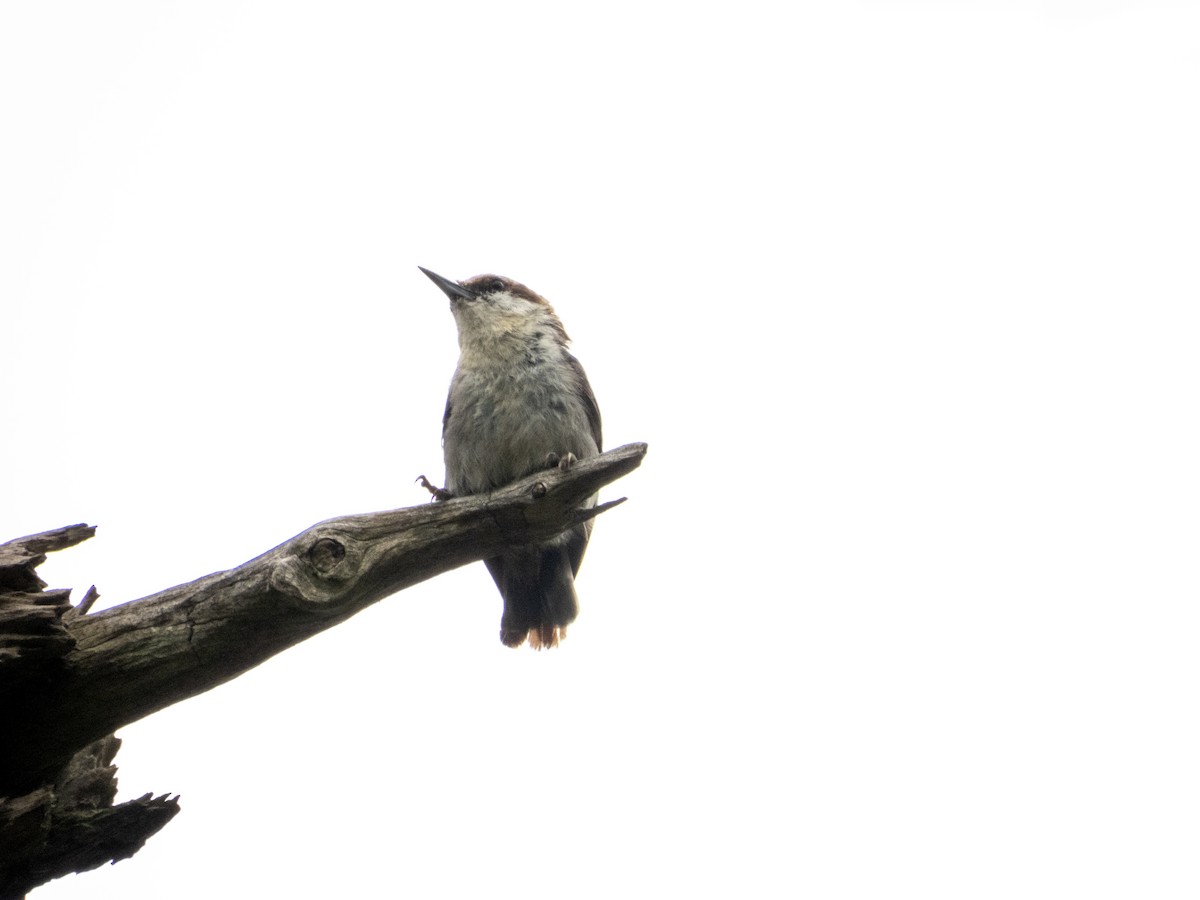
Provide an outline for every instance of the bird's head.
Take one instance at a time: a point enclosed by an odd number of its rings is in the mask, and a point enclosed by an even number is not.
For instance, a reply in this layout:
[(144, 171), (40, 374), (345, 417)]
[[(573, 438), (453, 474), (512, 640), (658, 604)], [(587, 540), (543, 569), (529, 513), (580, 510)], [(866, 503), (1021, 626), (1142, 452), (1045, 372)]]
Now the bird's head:
[(522, 284), (506, 277), (488, 274), (480, 275), (459, 282), (448, 279), (423, 267), (419, 267), (447, 296), (459, 330), (460, 343), (478, 340), (493, 340), (507, 336), (526, 337), (543, 329), (549, 329), (565, 344), (567, 336), (553, 309), (545, 299)]

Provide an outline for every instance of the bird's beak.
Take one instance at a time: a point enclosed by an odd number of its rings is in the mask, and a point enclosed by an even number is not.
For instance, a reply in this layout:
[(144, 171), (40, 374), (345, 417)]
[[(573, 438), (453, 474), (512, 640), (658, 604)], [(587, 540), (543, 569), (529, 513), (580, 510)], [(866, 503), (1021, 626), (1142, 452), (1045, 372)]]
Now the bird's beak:
[(417, 267), (431, 280), (452, 300), (458, 298), (471, 300), (476, 298), (476, 294), (458, 283), (437, 274), (423, 267)]

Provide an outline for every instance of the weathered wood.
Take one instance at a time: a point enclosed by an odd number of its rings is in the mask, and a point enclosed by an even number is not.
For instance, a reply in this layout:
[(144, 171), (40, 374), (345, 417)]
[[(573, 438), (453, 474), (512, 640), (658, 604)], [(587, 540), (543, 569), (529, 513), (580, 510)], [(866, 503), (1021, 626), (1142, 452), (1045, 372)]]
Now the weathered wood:
[(342, 517), (323, 522), (245, 564), (126, 604), (68, 620), (73, 647), (64, 657), (66, 671), (32, 702), (29, 697), (10, 698), (10, 709), (0, 711), (0, 721), (17, 723), (17, 728), (0, 730), (0, 792), (34, 789), (83, 746), (157, 710), (214, 687), (399, 590), (458, 566), (495, 555), (502, 548), (552, 536), (616, 504), (582, 510), (581, 503), (602, 487), (639, 466), (647, 445), (634, 443), (578, 463), (569, 470), (549, 469), (489, 494), (383, 512)]
[(69, 622), (75, 618), (89, 612), (96, 601), (101, 597), (93, 584), (87, 591), (79, 603), (66, 611), (63, 615), (64, 621)]
[(47, 532), (14, 539), (0, 545), (0, 591), (36, 591), (46, 586), (34, 571), (45, 560), (45, 553), (68, 548), (94, 536), (95, 528), (81, 523)]
[(0, 798), (0, 900), (23, 897), (30, 889), (67, 874), (86, 871), (133, 855), (179, 811), (178, 798), (145, 796), (114, 806), (116, 767), (111, 764), (121, 741), (110, 735), (76, 753), (53, 783), (16, 798)]
[(91, 537), (96, 529), (86, 525), (75, 525), (40, 534), (25, 536), (0, 545), (0, 628), (0, 711), (5, 693), (16, 689), (19, 682), (42, 670), (50, 660), (63, 658), (75, 645), (63, 621), (63, 616), (70, 609), (69, 590), (43, 591), (46, 586), (34, 570), (46, 559), (46, 553), (67, 548)]
[(623, 501), (619, 500), (586, 510), (581, 502), (640, 464), (647, 446), (635, 443), (578, 463), (571, 470), (549, 469), (493, 493), (397, 510), (336, 518), (321, 523), (243, 565), (97, 613), (88, 613), (98, 595), (93, 586), (73, 609), (66, 590), (47, 591), (35, 570), (48, 553), (92, 537), (94, 527), (77, 525), (0, 544), (0, 900), (15, 898), (50, 879), (128, 857), (178, 812), (177, 798), (145, 796), (115, 806), (115, 729), (232, 678), (279, 652), (337, 623), (398, 590), (461, 565), (492, 556), (504, 548), (550, 537)]

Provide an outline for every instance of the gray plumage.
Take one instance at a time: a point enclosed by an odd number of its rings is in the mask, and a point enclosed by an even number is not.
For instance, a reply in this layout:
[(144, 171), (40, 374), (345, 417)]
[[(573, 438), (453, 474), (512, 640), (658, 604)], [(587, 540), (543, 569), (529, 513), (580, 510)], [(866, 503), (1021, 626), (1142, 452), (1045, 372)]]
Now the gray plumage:
[[(602, 448), (600, 412), (581, 364), (567, 351), (568, 335), (548, 302), (525, 286), (501, 276), (481, 275), (458, 283), (421, 268), (448, 295), (458, 330), (460, 358), (450, 386), (443, 422), (443, 442), (448, 492), (456, 496), (489, 491), (559, 461), (563, 465), (598, 454)], [(541, 544), (519, 548), (485, 561), (504, 601), (500, 640), (515, 648), (527, 639), (534, 648), (556, 646), (579, 611), (574, 584), (593, 525), (590, 521)], [(586, 504), (595, 505), (595, 495)]]

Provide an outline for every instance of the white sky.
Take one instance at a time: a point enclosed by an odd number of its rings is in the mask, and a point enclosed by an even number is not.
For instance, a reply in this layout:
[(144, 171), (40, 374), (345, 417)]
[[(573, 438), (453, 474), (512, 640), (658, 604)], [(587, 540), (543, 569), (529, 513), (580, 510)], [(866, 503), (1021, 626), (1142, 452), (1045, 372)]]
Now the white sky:
[(498, 643), (499, 597), (481, 565), (409, 589), (233, 682), (120, 731), (120, 798), (177, 791), (184, 811), (132, 860), (37, 891), (49, 898), (717, 896), (846, 898), (1195, 897), (1200, 807), (1196, 550), (1200, 532), (1196, 253), (1200, 240), (1200, 15), (1189, 3), (482, 4), (10, 2), (0, 8), (0, 296), (3, 318), (0, 540), (85, 520), (101, 527), (95, 539), (46, 563), (45, 579), (117, 603), (241, 563), (327, 516), (423, 503), (415, 476), (441, 477), (440, 419), (457, 343), (445, 300), (415, 266), (460, 278), (490, 270), (521, 279), (556, 304), (601, 401), (607, 446), (649, 441), (646, 465), (607, 493), (632, 499), (600, 520), (579, 583), (583, 614), (558, 652), (509, 651)]

